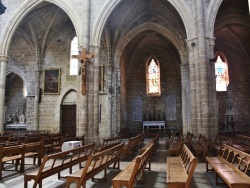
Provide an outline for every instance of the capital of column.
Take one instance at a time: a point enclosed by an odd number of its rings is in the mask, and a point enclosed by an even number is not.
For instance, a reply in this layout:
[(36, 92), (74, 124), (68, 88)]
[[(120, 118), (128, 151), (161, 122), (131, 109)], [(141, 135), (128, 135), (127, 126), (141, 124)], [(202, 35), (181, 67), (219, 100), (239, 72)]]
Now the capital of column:
[(187, 41), (187, 44), (190, 49), (191, 48), (197, 46), (198, 46), (198, 38), (192, 38), (190, 39), (185, 40)]
[(206, 37), (206, 39), (208, 42), (209, 46), (215, 47), (213, 46), (215, 46), (215, 42), (216, 38), (214, 37)]
[(0, 61), (3, 62), (8, 62), (9, 58), (9, 57), (4, 55), (0, 55)]

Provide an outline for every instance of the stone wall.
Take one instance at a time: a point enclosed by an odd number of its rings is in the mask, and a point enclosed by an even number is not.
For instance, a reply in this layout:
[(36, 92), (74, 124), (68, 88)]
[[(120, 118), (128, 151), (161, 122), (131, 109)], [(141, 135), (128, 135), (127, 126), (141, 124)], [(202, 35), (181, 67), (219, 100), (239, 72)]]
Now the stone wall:
[(131, 129), (140, 129), (143, 121), (132, 121), (132, 102), (133, 98), (137, 96), (141, 97), (142, 101), (142, 113), (149, 117), (150, 113), (153, 117), (154, 113), (157, 119), (158, 113), (163, 118), (163, 113), (166, 117), (166, 96), (173, 95), (176, 99), (176, 120), (168, 121), (169, 127), (176, 125), (182, 127), (181, 102), (181, 89), (180, 72), (180, 68), (172, 58), (165, 58), (169, 56), (161, 54), (159, 60), (160, 64), (161, 88), (161, 96), (157, 97), (151, 97), (146, 94), (146, 59), (142, 57), (138, 58), (134, 64), (134, 66), (129, 70), (130, 74), (129, 74), (127, 82), (128, 88), (127, 90), (128, 94), (128, 124)]

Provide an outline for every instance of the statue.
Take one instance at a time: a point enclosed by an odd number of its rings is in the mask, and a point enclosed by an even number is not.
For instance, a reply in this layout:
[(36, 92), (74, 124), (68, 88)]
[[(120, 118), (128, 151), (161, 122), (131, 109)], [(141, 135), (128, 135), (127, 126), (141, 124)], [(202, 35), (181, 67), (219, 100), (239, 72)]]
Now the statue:
[(24, 114), (21, 114), (19, 117), (18, 115), (19, 123), (24, 124), (25, 122), (25, 118)]
[(86, 62), (92, 58), (94, 58), (97, 56), (94, 54), (87, 54), (87, 52), (85, 48), (83, 48), (81, 54), (76, 55), (72, 55), (72, 58), (77, 58), (81, 63), (80, 72), (82, 79), (82, 94), (85, 95), (86, 93)]

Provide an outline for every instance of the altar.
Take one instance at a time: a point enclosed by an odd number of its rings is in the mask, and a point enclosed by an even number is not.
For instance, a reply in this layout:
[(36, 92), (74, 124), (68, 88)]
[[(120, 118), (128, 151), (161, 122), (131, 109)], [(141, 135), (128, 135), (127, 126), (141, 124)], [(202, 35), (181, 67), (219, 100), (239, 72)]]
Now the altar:
[(12, 130), (14, 129), (21, 130), (19, 129), (26, 130), (26, 124), (24, 123), (12, 123), (10, 124), (6, 124), (6, 130)]
[(166, 122), (164, 121), (143, 121), (142, 128), (143, 128), (143, 132), (144, 132), (148, 129), (164, 129), (164, 133), (165, 132), (166, 126)]

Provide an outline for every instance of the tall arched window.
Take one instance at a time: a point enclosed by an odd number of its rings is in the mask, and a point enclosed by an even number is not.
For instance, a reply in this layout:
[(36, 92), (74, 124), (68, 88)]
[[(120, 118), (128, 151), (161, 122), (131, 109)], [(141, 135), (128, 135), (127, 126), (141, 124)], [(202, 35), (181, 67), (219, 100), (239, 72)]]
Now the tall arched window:
[(159, 96), (161, 95), (160, 78), (160, 67), (159, 62), (155, 59), (157, 58), (151, 57), (147, 63), (146, 80), (147, 78), (147, 94), (153, 96)]
[(71, 50), (70, 55), (70, 75), (77, 75), (78, 73), (78, 65), (79, 67), (78, 63), (79, 63), (77, 59), (76, 58), (72, 58), (72, 55), (77, 55), (79, 54), (78, 49), (78, 41), (77, 37), (75, 37), (71, 40), (71, 44), (70, 49)]
[(228, 68), (227, 62), (224, 60), (223, 62), (221, 55), (219, 55), (218, 54), (217, 59), (215, 63), (215, 69), (216, 85), (216, 91), (227, 91), (227, 87), (229, 83), (229, 79)]

